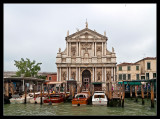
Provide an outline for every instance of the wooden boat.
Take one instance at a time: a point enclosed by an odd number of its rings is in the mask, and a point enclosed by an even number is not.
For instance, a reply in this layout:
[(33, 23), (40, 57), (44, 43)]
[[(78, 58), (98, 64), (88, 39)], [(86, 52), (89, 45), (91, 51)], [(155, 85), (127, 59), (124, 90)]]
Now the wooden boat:
[(52, 94), (48, 94), (50, 95), (45, 99), (43, 101), (44, 104), (58, 104), (64, 102), (65, 95), (61, 93), (54, 93), (56, 94), (50, 93)]
[(106, 96), (104, 92), (100, 91), (96, 91), (96, 93), (95, 91), (92, 97), (92, 104), (95, 105), (102, 105), (107, 106), (107, 101), (108, 101)]
[(76, 106), (85, 105), (89, 104), (90, 95), (86, 92), (81, 92), (83, 93), (79, 93), (75, 95), (75, 99), (74, 97), (72, 101), (72, 106)]

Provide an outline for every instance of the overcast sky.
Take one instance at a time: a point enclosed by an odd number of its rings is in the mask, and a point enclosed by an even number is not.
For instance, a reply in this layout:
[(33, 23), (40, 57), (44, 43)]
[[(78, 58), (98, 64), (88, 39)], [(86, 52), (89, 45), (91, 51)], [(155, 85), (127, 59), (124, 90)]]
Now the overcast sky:
[(156, 4), (4, 4), (4, 71), (17, 71), (17, 69), (14, 65), (14, 60), (19, 60), (22, 58), (29, 58), (31, 61), (36, 60), (36, 63), (42, 62), (41, 69), (42, 72), (57, 72), (55, 61), (56, 63), (56, 56), (59, 48), (63, 51), (66, 47), (65, 38), (67, 34), (67, 30), (69, 30), (69, 34), (73, 34), (77, 31), (76, 28), (80, 30), (85, 29), (86, 18), (88, 22), (88, 28), (97, 32), (103, 35), (106, 29), (106, 36), (108, 37), (107, 46), (108, 51), (112, 51), (113, 46), (117, 57), (117, 64), (124, 62), (135, 62), (145, 57), (156, 57)]

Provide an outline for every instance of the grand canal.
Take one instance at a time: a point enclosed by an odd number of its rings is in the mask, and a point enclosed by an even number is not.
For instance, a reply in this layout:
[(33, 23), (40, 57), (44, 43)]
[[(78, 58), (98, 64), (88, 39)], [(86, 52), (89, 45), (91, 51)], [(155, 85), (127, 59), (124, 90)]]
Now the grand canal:
[(124, 115), (129, 116), (127, 115), (138, 116), (148, 116), (148, 115), (152, 116), (156, 116), (157, 114), (157, 104), (155, 101), (154, 106), (156, 107), (152, 108), (151, 109), (151, 104), (150, 99), (145, 99), (145, 103), (143, 106), (142, 103), (141, 98), (138, 99), (138, 102), (134, 102), (134, 99), (125, 98), (124, 108), (120, 107), (115, 107), (97, 106), (90, 105), (82, 106), (77, 106), (79, 107), (72, 106), (71, 102), (62, 103), (57, 105), (49, 105), (31, 104), (4, 104), (3, 107), (3, 115), (6, 116), (21, 116), (19, 115), (26, 116), (38, 116), (42, 115), (47, 116), (91, 116), (95, 115), (100, 116), (109, 116), (113, 115), (118, 116)]

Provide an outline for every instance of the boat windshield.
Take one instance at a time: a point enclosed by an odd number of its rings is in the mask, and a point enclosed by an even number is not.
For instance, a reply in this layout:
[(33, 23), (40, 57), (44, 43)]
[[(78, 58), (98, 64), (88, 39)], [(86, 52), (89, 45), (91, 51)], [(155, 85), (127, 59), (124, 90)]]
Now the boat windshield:
[(84, 95), (77, 95), (76, 98), (86, 98), (86, 96)]
[(94, 95), (94, 98), (105, 98), (105, 96), (103, 95)]

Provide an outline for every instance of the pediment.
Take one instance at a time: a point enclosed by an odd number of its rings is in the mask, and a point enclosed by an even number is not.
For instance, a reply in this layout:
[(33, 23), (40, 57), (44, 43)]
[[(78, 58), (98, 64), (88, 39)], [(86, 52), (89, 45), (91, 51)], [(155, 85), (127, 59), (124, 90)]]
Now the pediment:
[(106, 38), (107, 40), (107, 37), (96, 32), (87, 28), (84, 29), (79, 31), (75, 33), (68, 36), (68, 38), (76, 39), (83, 38), (95, 39)]

